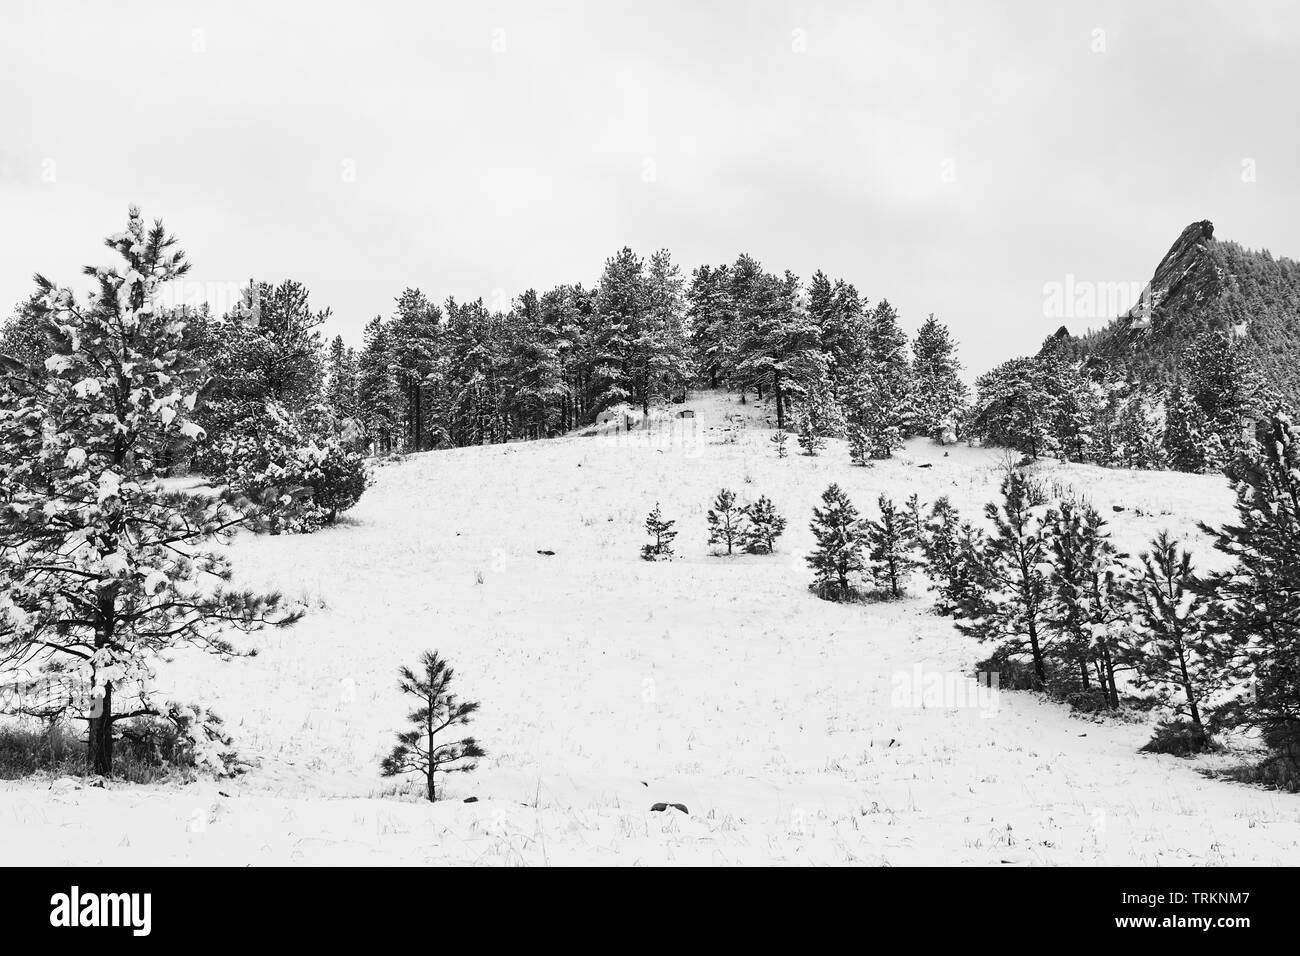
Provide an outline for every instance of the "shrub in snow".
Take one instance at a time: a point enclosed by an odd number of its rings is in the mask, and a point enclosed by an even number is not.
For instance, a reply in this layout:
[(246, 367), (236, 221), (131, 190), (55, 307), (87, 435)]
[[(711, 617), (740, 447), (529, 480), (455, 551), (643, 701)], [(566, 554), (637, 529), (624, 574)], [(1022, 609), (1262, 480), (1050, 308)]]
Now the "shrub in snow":
[(1188, 756), (1216, 749), (1214, 742), (1207, 734), (1202, 726), (1185, 719), (1178, 719), (1158, 724), (1151, 739), (1139, 749), (1144, 752), (1167, 754), (1178, 756)]
[(761, 496), (756, 502), (743, 508), (747, 522), (742, 531), (741, 538), (742, 546), (747, 553), (766, 554), (774, 551), (776, 539), (784, 532), (787, 523), (786, 519), (777, 513), (771, 501), (765, 496)]
[(709, 528), (708, 544), (725, 544), (727, 555), (733, 554), (733, 545), (740, 538), (744, 519), (744, 511), (736, 502), (736, 497), (734, 492), (724, 488), (720, 490), (715, 500), (713, 508), (707, 512), (707, 520)]
[(647, 517), (645, 524), (646, 531), (654, 540), (642, 547), (641, 555), (644, 560), (652, 561), (670, 559), (674, 553), (670, 544), (678, 533), (672, 529), (676, 521), (670, 520), (665, 520), (662, 515), (659, 502)]
[(333, 524), (339, 514), (352, 508), (361, 498), (369, 483), (369, 475), (363, 456), (347, 449), (339, 442), (327, 442), (324, 448), (313, 446), (314, 467), (308, 470), (305, 479), (312, 492), (312, 501), (324, 516), (326, 524)]
[(831, 484), (822, 495), (823, 508), (814, 508), (813, 519), (810, 526), (818, 546), (804, 559), (815, 574), (811, 589), (825, 600), (848, 601), (858, 595), (856, 580), (865, 567), (866, 529), (855, 508), (837, 484)]
[(185, 644), (225, 656), (243, 653), (228, 640), (227, 629), (292, 624), (302, 611), (286, 607), (280, 595), (227, 590), (231, 570), (226, 554), (204, 549), (246, 520), (219, 500), (192, 492), (167, 491), (156, 481), (160, 463), (177, 441), (202, 433), (191, 417), (205, 375), (194, 360), (185, 323), (154, 308), (160, 284), (184, 275), (190, 266), (159, 222), (148, 230), (133, 206), (126, 230), (107, 241), (123, 260), (120, 269), (90, 268), (99, 288), (86, 304), (39, 276), (43, 324), (52, 347), (43, 381), (6, 372), (0, 379), (0, 451), (6, 476), (0, 515), (0, 660), (21, 660), (34, 667), (59, 667), (91, 688), (74, 706), (88, 722), (88, 764), (92, 774), (112, 773), (115, 722), (157, 713), (148, 691), (155, 663)]
[(262, 413), (243, 419), (224, 441), (222, 452), (229, 469), (224, 477), (230, 494), (258, 518), (253, 527), (274, 534), (285, 532), (310, 532), (335, 521), (339, 514), (355, 505), (367, 487), (368, 477), (364, 458), (334, 437), (311, 438), (305, 422), (274, 403), (267, 405)]
[(451, 740), (438, 736), (470, 723), (472, 716), (480, 708), (477, 702), (461, 701), (449, 690), (455, 673), (434, 651), (423, 653), (420, 674), (407, 667), (400, 668), (399, 690), (419, 702), (409, 716), (411, 729), (398, 734), (398, 743), (381, 764), (381, 775), (388, 777), (414, 773), (423, 777), (426, 797), (431, 802), (437, 800), (436, 777), (437, 773), (470, 772), (477, 766), (476, 760), (486, 755), (473, 736)]
[(222, 719), (218, 714), (199, 705), (169, 701), (159, 714), (137, 717), (126, 723), (121, 730), (121, 741), (127, 758), (153, 766), (171, 765), (210, 773), (218, 777), (233, 776), (243, 772), (244, 768)]

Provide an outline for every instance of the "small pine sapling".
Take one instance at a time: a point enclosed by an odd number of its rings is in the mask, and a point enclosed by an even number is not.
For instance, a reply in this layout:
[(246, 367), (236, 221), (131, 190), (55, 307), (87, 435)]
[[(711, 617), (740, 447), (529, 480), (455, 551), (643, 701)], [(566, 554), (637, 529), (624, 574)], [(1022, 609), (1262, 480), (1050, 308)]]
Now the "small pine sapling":
[(1188, 717), (1201, 746), (1208, 742), (1202, 711), (1205, 700), (1221, 687), (1220, 670), (1215, 664), (1221, 657), (1215, 630), (1208, 617), (1208, 597), (1198, 592), (1190, 553), (1181, 548), (1163, 531), (1151, 542), (1150, 551), (1140, 556), (1142, 574), (1134, 586), (1134, 628), (1138, 635), (1131, 647), (1137, 686), (1155, 688), (1162, 701), (1178, 715)]
[(788, 433), (783, 430), (778, 430), (769, 439), (776, 449), (777, 453), (779, 459), (784, 459), (788, 453)]
[(715, 500), (713, 508), (706, 513), (709, 527), (708, 544), (725, 544), (728, 556), (732, 554), (734, 544), (741, 536), (745, 519), (745, 511), (737, 505), (735, 493), (725, 488), (720, 490)]
[(472, 771), (477, 765), (476, 760), (486, 755), (473, 736), (468, 736), (454, 741), (438, 742), (437, 734), (469, 723), (472, 716), (479, 708), (479, 702), (461, 701), (449, 690), (455, 672), (434, 652), (426, 651), (421, 658), (422, 674), (418, 676), (408, 666), (400, 669), (399, 689), (404, 693), (417, 698), (421, 704), (408, 715), (413, 728), (398, 735), (398, 743), (382, 763), (381, 771), (384, 778), (417, 772), (424, 777), (426, 798), (431, 802), (437, 799), (435, 774)]
[(880, 585), (887, 587), (892, 598), (899, 598), (902, 593), (902, 586), (910, 574), (920, 563), (916, 557), (917, 542), (908, 518), (899, 512), (893, 501), (882, 495), (878, 497), (878, 506), (881, 514), (879, 521), (865, 520), (871, 574)]
[(782, 534), (787, 524), (786, 519), (776, 512), (772, 503), (766, 496), (760, 496), (757, 502), (745, 507), (744, 511), (748, 522), (742, 533), (741, 543), (747, 553), (764, 554), (773, 552), (776, 539)]
[(805, 411), (800, 417), (798, 423), (797, 441), (806, 456), (816, 456), (825, 444), (824, 438), (818, 433), (813, 417)]
[(643, 546), (641, 553), (643, 559), (649, 561), (668, 559), (673, 556), (671, 543), (678, 533), (673, 528), (675, 520), (665, 520), (662, 515), (659, 502), (646, 519), (645, 526), (647, 533), (655, 540)]
[(914, 544), (919, 549), (923, 549), (925, 534), (925, 522), (922, 516), (922, 505), (917, 494), (913, 492), (905, 502), (905, 519)]
[(848, 429), (848, 441), (851, 463), (862, 466), (869, 466), (871, 455), (871, 445), (869, 437), (865, 429), (858, 425), (850, 425)]
[(818, 545), (804, 560), (814, 571), (813, 590), (823, 599), (835, 601), (848, 601), (855, 596), (854, 579), (865, 567), (863, 551), (866, 545), (866, 531), (856, 509), (838, 484), (831, 484), (822, 496), (823, 508), (815, 508), (810, 526)]
[(960, 632), (983, 641), (999, 641), (999, 649), (1014, 655), (1028, 654), (1033, 662), (1035, 686), (1041, 688), (1047, 685), (1047, 659), (1045, 641), (1048, 636), (1047, 607), (1050, 589), (1044, 567), (1050, 569), (1048, 541), (1042, 513), (1044, 504), (1042, 490), (1020, 469), (1011, 469), (1001, 485), (1003, 503), (986, 505), (985, 514), (992, 527), (991, 533), (980, 541), (978, 561), (979, 585), (963, 595), (956, 610), (956, 626)]
[(982, 532), (970, 523), (962, 521), (959, 513), (946, 496), (941, 496), (931, 508), (920, 541), (928, 573), (932, 581), (931, 589), (936, 593), (935, 610), (941, 614), (955, 614), (961, 607), (975, 608), (986, 583), (983, 568), (984, 541)]

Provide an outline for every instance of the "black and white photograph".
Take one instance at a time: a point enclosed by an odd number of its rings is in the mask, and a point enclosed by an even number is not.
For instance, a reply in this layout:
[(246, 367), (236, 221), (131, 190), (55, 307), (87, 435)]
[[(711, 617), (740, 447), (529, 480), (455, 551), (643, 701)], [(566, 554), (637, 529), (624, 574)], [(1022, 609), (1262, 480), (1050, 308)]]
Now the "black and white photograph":
[[(224, 867), (308, 874), (321, 869), (527, 868), (927, 868), (979, 895), (1012, 870), (1167, 872), (1163, 894), (1117, 882), (1095, 906), (1101, 923), (1236, 934), (1253, 926), (1231, 870), (1300, 865), (1300, 123), (1300, 4), (1261, 0), (813, 2), (199, 2), (0, 0), (0, 868), (40, 868), (61, 889), (31, 917), (49, 927), (149, 932), (146, 902), (83, 875), (120, 867), (172, 884)], [(990, 897), (985, 919), (1016, 918)]]

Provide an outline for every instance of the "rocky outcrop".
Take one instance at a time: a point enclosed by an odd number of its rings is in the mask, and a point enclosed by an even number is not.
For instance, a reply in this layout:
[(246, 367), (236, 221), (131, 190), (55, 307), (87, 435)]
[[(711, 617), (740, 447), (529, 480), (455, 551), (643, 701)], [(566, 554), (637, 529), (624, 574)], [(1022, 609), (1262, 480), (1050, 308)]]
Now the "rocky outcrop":
[(1267, 251), (1251, 251), (1236, 243), (1215, 239), (1213, 222), (1203, 220), (1187, 225), (1157, 265), (1138, 303), (1103, 329), (1062, 343), (1058, 333), (1053, 344), (1080, 358), (1095, 372), (1153, 383), (1176, 376), (1180, 355), (1189, 342), (1206, 329), (1216, 329), (1248, 339), (1266, 376), (1282, 395), (1300, 401), (1300, 263), (1287, 259), (1276, 259)]

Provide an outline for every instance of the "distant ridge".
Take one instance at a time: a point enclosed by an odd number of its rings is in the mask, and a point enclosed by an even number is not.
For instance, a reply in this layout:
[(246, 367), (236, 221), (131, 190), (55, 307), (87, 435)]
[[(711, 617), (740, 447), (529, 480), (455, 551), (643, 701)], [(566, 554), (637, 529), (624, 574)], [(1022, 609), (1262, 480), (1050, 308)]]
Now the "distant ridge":
[(1121, 375), (1143, 382), (1166, 382), (1177, 376), (1179, 358), (1185, 346), (1207, 328), (1244, 336), (1267, 381), (1293, 406), (1300, 406), (1300, 262), (1274, 257), (1268, 250), (1254, 251), (1234, 242), (1215, 239), (1213, 222), (1203, 220), (1187, 225), (1157, 265), (1138, 304), (1100, 330), (1069, 337), (1066, 348), (1095, 371)]

